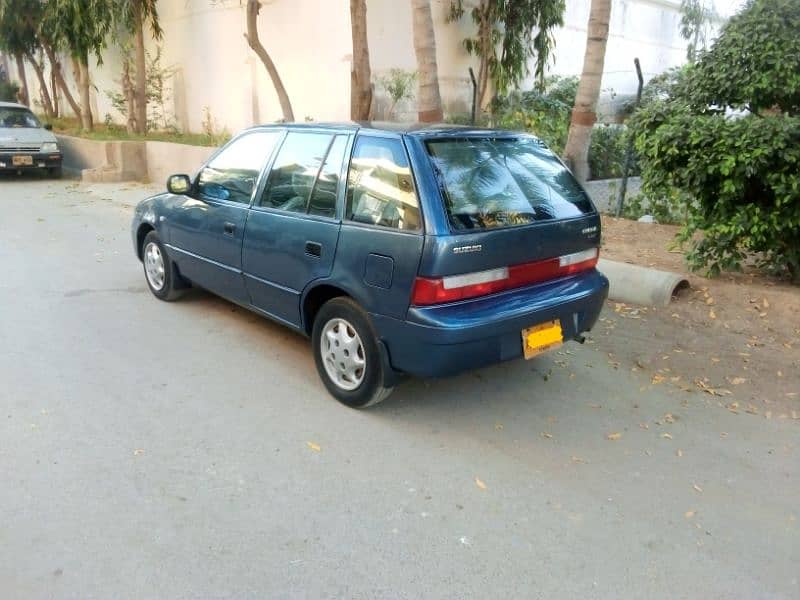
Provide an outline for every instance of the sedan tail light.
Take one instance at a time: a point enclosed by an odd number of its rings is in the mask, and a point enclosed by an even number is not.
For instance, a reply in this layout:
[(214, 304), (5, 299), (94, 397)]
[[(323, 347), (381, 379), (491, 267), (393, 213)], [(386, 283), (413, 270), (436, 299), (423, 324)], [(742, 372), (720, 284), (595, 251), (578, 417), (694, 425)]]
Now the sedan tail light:
[(539, 261), (482, 271), (439, 278), (416, 277), (412, 296), (412, 305), (420, 306), (444, 303), (482, 296), (574, 274), (594, 268), (598, 262), (599, 253), (596, 247), (587, 250)]

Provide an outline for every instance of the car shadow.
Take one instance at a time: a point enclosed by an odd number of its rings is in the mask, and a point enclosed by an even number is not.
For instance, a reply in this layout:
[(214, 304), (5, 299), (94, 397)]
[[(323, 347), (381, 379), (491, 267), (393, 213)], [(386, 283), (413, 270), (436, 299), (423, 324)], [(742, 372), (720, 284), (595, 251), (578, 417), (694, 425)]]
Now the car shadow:
[[(552, 352), (529, 360), (514, 360), (450, 377), (421, 379), (414, 377), (405, 377), (385, 401), (364, 411), (371, 417), (411, 423), (430, 422), (447, 423), (491, 419), (531, 421), (568, 410), (568, 405), (579, 401), (582, 407), (591, 397), (609, 397), (619, 378), (608, 374), (593, 350), (570, 342), (559, 352)], [(319, 399), (309, 396), (307, 401), (335, 401), (327, 392), (318, 377), (308, 338), (280, 324), (201, 289), (192, 288), (178, 301), (202, 312), (204, 319), (215, 318), (226, 328), (239, 329), (261, 346), (274, 352), (276, 348), (292, 367), (304, 370), (319, 391)]]

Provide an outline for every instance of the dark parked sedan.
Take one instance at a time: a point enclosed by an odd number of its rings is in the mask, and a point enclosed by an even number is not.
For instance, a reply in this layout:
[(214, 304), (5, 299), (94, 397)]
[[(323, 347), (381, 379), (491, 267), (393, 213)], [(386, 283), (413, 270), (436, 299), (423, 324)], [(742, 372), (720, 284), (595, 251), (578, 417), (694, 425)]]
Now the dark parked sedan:
[(440, 376), (520, 357), (531, 358), (568, 340), (578, 340), (595, 324), (608, 291), (608, 280), (595, 269), (600, 239), (600, 218), (586, 193), (557, 157), (536, 138), (526, 134), (452, 127), (391, 127), (317, 124), (258, 127), (243, 132), (221, 149), (194, 176), (171, 175), (166, 192), (139, 203), (132, 224), (134, 246), (154, 296), (173, 301), (188, 285), (197, 285), (311, 337), (318, 373), (330, 393), (347, 406), (364, 407), (384, 399), (404, 373), (420, 376)]

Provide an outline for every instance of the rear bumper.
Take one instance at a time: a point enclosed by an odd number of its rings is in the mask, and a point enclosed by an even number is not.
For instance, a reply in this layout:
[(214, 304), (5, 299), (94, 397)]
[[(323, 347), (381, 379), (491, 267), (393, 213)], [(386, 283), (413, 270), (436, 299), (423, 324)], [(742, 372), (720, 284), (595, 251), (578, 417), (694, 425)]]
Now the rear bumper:
[(403, 321), (375, 314), (371, 316), (380, 337), (387, 349), (392, 368), (418, 376), (443, 376), (521, 357), (523, 353), (521, 332), (525, 328), (551, 320), (560, 320), (565, 340), (574, 339), (595, 325), (608, 293), (608, 280), (595, 269), (575, 276), (473, 300), (432, 307), (413, 307), (409, 309), (407, 320)]
[[(36, 170), (48, 168), (57, 168), (62, 166), (63, 157), (61, 153), (29, 153), (7, 154), (0, 154), (0, 171)], [(32, 165), (13, 165), (13, 156), (30, 156), (32, 159)]]

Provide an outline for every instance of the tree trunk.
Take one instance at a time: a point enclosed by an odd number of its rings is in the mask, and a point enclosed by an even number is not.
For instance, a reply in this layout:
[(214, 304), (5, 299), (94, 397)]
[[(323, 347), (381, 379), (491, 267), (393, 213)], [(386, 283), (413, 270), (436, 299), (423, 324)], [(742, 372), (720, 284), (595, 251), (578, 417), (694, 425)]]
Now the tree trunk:
[(53, 109), (53, 117), (56, 119), (60, 117), (60, 104), (59, 100), (57, 79), (55, 69), (55, 68), (51, 63), (50, 76), (50, 81), (51, 93)]
[(284, 121), (289, 122), (294, 122), (294, 117), (290, 100), (277, 70), (270, 56), (260, 41), (257, 26), (257, 19), (260, 8), (260, 2), (257, 0), (248, 0), (246, 9), (247, 23), (247, 33), (244, 34), (247, 41), (252, 50), (256, 53), (264, 65), (272, 81), (281, 106)]
[(53, 118), (53, 107), (49, 91), (44, 72), (44, 60), (40, 64), (33, 55), (31, 53), (26, 57), (31, 64), (36, 74), (39, 84), (42, 107), (48, 120)]
[(23, 55), (21, 54), (14, 55), (15, 56), (19, 80), (20, 78), (20, 90), (18, 94), (18, 98), (21, 104), (28, 106), (30, 106), (30, 99), (25, 70)]
[(88, 54), (81, 57), (78, 62), (80, 102), (81, 106), (80, 115), (81, 126), (84, 131), (93, 131), (93, 116), (91, 111), (90, 98), (90, 82), (88, 62)]
[(46, 44), (42, 44), (51, 65), (51, 71), (70, 107), (76, 116), (80, 119), (81, 115), (81, 111), (80, 107), (73, 96), (63, 76), (61, 65), (53, 48)]
[(131, 80), (130, 73), (130, 60), (127, 56), (123, 63), (123, 71), (121, 84), (126, 103), (126, 115), (127, 119), (126, 126), (127, 133), (135, 133), (139, 131), (138, 126), (138, 116), (136, 112), (136, 101), (134, 87)]
[(435, 36), (430, 4), (430, 0), (412, 0), (413, 16), (413, 35), (418, 74), (418, 118), (420, 122), (441, 122), (443, 118), (443, 112), (439, 86)]
[(572, 113), (568, 138), (564, 152), (564, 159), (580, 181), (585, 181), (589, 178), (588, 152), (592, 129), (596, 119), (596, 109), (600, 91), (608, 36), (611, 7), (611, 0), (592, 0), (587, 33), (587, 42), (582, 73), (577, 92), (575, 104)]
[(142, 134), (146, 134), (148, 126), (147, 119), (146, 61), (144, 37), (144, 21), (142, 7), (142, 0), (136, 0), (134, 7), (136, 24), (135, 37), (135, 87), (134, 91), (135, 109), (135, 122), (136, 132)]
[(351, 119), (355, 121), (365, 121), (370, 119), (372, 99), (371, 71), (367, 32), (366, 9), (366, 0), (350, 0), (352, 46), (351, 83)]

